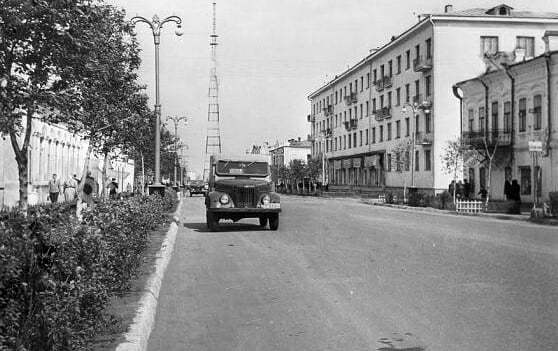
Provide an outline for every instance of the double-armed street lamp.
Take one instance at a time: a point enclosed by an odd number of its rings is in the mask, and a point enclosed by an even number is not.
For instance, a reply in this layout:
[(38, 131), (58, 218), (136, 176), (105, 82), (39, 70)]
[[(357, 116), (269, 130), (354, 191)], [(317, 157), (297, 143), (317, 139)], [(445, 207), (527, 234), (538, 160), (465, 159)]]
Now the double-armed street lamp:
[(139, 22), (146, 23), (151, 28), (154, 40), (155, 48), (155, 83), (156, 87), (155, 104), (155, 112), (156, 116), (155, 127), (155, 177), (153, 185), (150, 188), (150, 193), (157, 192), (164, 195), (163, 187), (160, 181), (160, 141), (161, 119), (161, 109), (159, 87), (159, 56), (160, 32), (164, 24), (168, 22), (174, 22), (177, 26), (175, 33), (178, 37), (182, 35), (181, 27), (182, 21), (180, 17), (176, 16), (171, 16), (167, 17), (162, 20), (156, 15), (154, 15), (151, 21), (141, 16), (135, 16), (130, 20), (134, 25)]
[(427, 114), (431, 112), (428, 107), (428, 102), (424, 101), (426, 102), (421, 103), (415, 102), (411, 103), (407, 102), (403, 105), (401, 112), (406, 113), (408, 108), (412, 109), (414, 121), (409, 121), (411, 132), (411, 151), (410, 155), (411, 159), (411, 187), (414, 188), (415, 186), (415, 180), (414, 176), (415, 168), (415, 148), (417, 128), (419, 126), (416, 126), (417, 120), (416, 120), (419, 115), (419, 112), (422, 111)]
[(182, 121), (187, 121), (187, 117), (185, 116), (170, 116), (169, 115), (168, 120), (173, 122), (174, 124), (175, 131), (174, 136), (175, 134), (175, 147), (174, 168), (174, 177), (175, 187), (177, 184), (177, 168), (178, 148), (178, 136), (177, 132), (178, 124)]

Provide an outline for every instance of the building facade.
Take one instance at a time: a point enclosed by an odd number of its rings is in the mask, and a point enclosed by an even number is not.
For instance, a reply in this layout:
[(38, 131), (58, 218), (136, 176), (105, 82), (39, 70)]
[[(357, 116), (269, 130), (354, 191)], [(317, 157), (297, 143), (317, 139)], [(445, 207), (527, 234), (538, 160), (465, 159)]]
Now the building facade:
[(451, 177), (443, 171), (441, 157), (447, 142), (460, 136), (460, 105), (453, 95), (453, 84), (483, 73), (489, 63), (486, 56), (502, 51), (512, 51), (518, 47), (524, 48), (527, 55), (536, 56), (544, 53), (544, 44), (541, 38), (546, 30), (558, 29), (558, 14), (517, 11), (505, 4), (489, 9), (475, 9), (456, 11), (447, 5), (443, 13), (422, 15), (416, 24), (326, 84), (310, 94), (311, 112), (307, 118), (311, 125), (312, 156), (326, 158), (329, 183), (365, 187), (401, 187), (405, 184), (436, 191), (447, 189)]
[[(511, 181), (516, 180), (520, 186), (521, 200), (525, 202), (535, 201), (534, 196), (543, 201), (547, 201), (549, 192), (558, 191), (558, 154), (555, 150), (558, 146), (558, 32), (548, 31), (543, 37), (543, 41), (547, 44), (545, 53), (534, 58), (523, 60), (524, 54), (521, 50), (511, 57), (505, 55), (493, 59), (494, 67), (491, 71), (477, 77), (456, 84), (462, 95), (462, 126), (464, 142), (472, 147), (494, 155), (490, 175), (490, 194), (492, 199), (505, 199), (504, 186), (506, 180)], [(488, 188), (489, 177), (487, 163), (482, 164), (474, 164), (464, 170), (464, 175), (474, 187), (476, 193), (481, 187)], [(533, 146), (538, 146), (541, 151), (533, 152)]]
[[(48, 183), (54, 172), (62, 183), (70, 178), (75, 174), (81, 176), (88, 145), (88, 141), (75, 134), (71, 133), (62, 125), (47, 124), (35, 118), (32, 122), (32, 132), (28, 154), (28, 204), (35, 204), (48, 201)], [(18, 170), (14, 152), (8, 137), (0, 141), (0, 207), (9, 207), (17, 205), (19, 198), (19, 191)], [(107, 179), (116, 178), (121, 187), (120, 191), (126, 190), (128, 183), (133, 189), (134, 169), (134, 162), (130, 160), (120, 158), (112, 161), (107, 167)], [(90, 168), (93, 177), (97, 180), (98, 184), (102, 184), (102, 178), (103, 160), (92, 155), (90, 162)], [(62, 201), (63, 195), (58, 200)]]
[(276, 167), (283, 166), (288, 167), (291, 161), (296, 160), (300, 160), (305, 164), (311, 155), (312, 145), (310, 141), (298, 139), (289, 139), (286, 143), (280, 144), (270, 147), (269, 152), (271, 159), (271, 165)]

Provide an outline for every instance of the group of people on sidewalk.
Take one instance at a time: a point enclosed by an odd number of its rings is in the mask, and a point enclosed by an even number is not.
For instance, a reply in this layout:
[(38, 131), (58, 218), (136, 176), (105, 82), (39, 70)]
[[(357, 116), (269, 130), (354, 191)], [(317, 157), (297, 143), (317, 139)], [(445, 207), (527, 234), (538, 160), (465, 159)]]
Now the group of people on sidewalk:
[[(465, 179), (462, 181), (460, 180), (456, 183), (454, 179), (449, 185), (448, 190), (451, 195), (455, 194), (456, 198), (462, 200), (469, 200), (474, 197), (474, 184), (470, 183)], [(504, 194), (507, 200), (517, 201), (521, 202), (520, 191), (520, 186), (517, 180), (513, 179), (510, 183), (510, 180), (506, 178), (504, 186)], [(480, 197), (484, 202), (487, 198), (488, 192), (485, 187), (481, 185), (480, 191), (476, 194), (481, 196)]]
[[(62, 192), (65, 201), (72, 201), (78, 198), (78, 194), (80, 181), (76, 174), (63, 182), (57, 177), (57, 174), (53, 174), (48, 183), (48, 200), (53, 203), (59, 202), (60, 195)], [(98, 196), (99, 190), (99, 185), (91, 175), (90, 170), (86, 176), (85, 182), (82, 187), (80, 196), (84, 202), (91, 203), (94, 197)], [(118, 195), (118, 184), (115, 178), (113, 178), (107, 183), (106, 187), (109, 192), (109, 198), (116, 199)]]

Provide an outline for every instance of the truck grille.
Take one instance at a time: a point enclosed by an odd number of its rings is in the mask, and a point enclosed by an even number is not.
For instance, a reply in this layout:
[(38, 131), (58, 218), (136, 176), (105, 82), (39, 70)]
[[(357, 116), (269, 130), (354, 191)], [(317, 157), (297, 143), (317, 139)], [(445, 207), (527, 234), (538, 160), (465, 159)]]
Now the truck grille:
[(257, 200), (256, 195), (256, 189), (254, 188), (235, 187), (231, 195), (234, 203), (236, 207), (245, 208), (252, 207), (256, 207)]

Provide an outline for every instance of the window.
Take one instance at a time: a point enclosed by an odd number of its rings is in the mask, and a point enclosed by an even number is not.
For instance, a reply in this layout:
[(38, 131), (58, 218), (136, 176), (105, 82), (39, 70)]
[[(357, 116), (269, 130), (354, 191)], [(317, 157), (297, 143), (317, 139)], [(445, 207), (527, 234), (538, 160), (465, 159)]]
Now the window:
[(385, 76), (385, 70), (384, 65), (381, 65), (380, 68), (380, 79), (383, 79)]
[(479, 170), (479, 182), (480, 188), (484, 188), (486, 189), (487, 178), (486, 174), (487, 176), (486, 168), (482, 167), (480, 167)]
[(360, 78), (360, 91), (362, 92), (364, 88), (364, 79), (362, 75)]
[(542, 127), (542, 111), (541, 104), (542, 96), (540, 95), (535, 95), (533, 99), (533, 116), (534, 120), (533, 122), (534, 128), (533, 126), (534, 130), (540, 130)]
[(343, 149), (346, 149), (347, 147), (346, 135), (344, 135), (343, 138)]
[(347, 89), (346, 85), (344, 88), (343, 86), (343, 95), (344, 97), (347, 96), (346, 87)]
[(530, 195), (531, 193), (531, 168), (527, 166), (523, 167), (519, 167), (520, 179), (520, 184), (521, 190), (520, 188), (521, 195)]
[(473, 130), (474, 132), (474, 111), (473, 109), (469, 109), (468, 112), (468, 131), (472, 132)]
[(391, 154), (387, 154), (387, 171), (390, 172), (391, 172), (392, 168), (392, 156)]
[(382, 94), (380, 97), (380, 108), (383, 108), (384, 106), (384, 97)]
[(393, 61), (391, 60), (390, 59), (388, 63), (389, 69), (389, 77), (392, 77), (393, 75)]
[(355, 131), (353, 134), (353, 145), (356, 149), (357, 145), (357, 134)]
[(534, 57), (534, 37), (517, 36), (516, 41), (516, 47), (525, 50), (525, 56), (526, 58), (530, 57)]
[(409, 70), (410, 68), (410, 50), (407, 50), (406, 53), (406, 70)]
[(425, 113), (425, 133), (431, 133), (432, 131), (431, 125), (432, 127), (431, 114), (429, 113)]
[(335, 138), (334, 141), (334, 151), (337, 151), (337, 138)]
[(498, 52), (498, 37), (496, 36), (481, 36), (480, 44), (481, 48), (480, 47), (481, 53), (480, 51), (481, 56), (488, 55), (492, 55)]
[(415, 59), (417, 59), (417, 61), (420, 57), (420, 45), (416, 45), (415, 48)]
[(376, 98), (373, 98), (372, 103), (372, 110), (374, 114), (376, 110)]
[(370, 112), (369, 107), (369, 101), (366, 101), (366, 116), (369, 116)]
[(402, 89), (398, 88), (396, 90), (396, 106), (400, 106), (401, 102), (401, 90)]
[(363, 134), (362, 130), (360, 131), (359, 132), (359, 146), (362, 146), (363, 142), (362, 143), (363, 139)]
[(392, 92), (390, 91), (387, 96), (388, 98), (387, 106), (390, 107), (392, 106)]
[(504, 132), (506, 133), (510, 133), (512, 128), (511, 121), (511, 104), (509, 101), (504, 103)]
[(350, 150), (352, 143), (352, 138), (350, 133), (348, 136), (348, 147)]
[(409, 151), (405, 151), (405, 157), (404, 161), (405, 167), (405, 171), (409, 171), (410, 169), (410, 153)]
[(353, 90), (352, 87), (352, 83), (349, 83), (349, 94), (352, 94)]
[(366, 129), (365, 132), (365, 144), (368, 145), (369, 143), (369, 129)]
[(485, 108), (483, 107), (479, 107), (479, 132), (484, 132), (485, 130)]
[(372, 133), (371, 131), (372, 135), (371, 136), (372, 140), (371, 142), (372, 144), (376, 143), (376, 129), (374, 126), (372, 129)]
[(411, 85), (407, 84), (405, 86), (405, 102), (409, 103), (410, 101), (410, 86)]
[(430, 97), (431, 95), (431, 76), (426, 76), (425, 79), (425, 93), (427, 97)]
[(410, 134), (410, 121), (408, 117), (406, 118), (405, 119), (405, 126), (406, 130), (405, 135), (407, 138)]
[(380, 126), (379, 133), (379, 141), (382, 142), (383, 142), (383, 126)]
[(396, 121), (396, 138), (400, 138), (401, 136), (401, 130), (400, 121), (398, 121), (400, 120)]
[(398, 57), (397, 55), (396, 61), (397, 69), (396, 73), (399, 74), (401, 73), (401, 55), (399, 55)]
[(525, 132), (526, 130), (526, 98), (520, 98), (519, 101), (518, 115), (519, 123), (519, 132)]
[(498, 115), (499, 114), (498, 109), (498, 102), (496, 101), (494, 102), (492, 102), (491, 110), (492, 126), (492, 131), (497, 131), (499, 126)]
[(419, 151), (415, 151), (415, 160), (414, 164), (415, 168), (415, 171), (419, 171), (420, 169), (420, 160)]
[(431, 38), (430, 38), (426, 40), (426, 58), (429, 59), (432, 57), (432, 42)]
[[(420, 93), (420, 82), (419, 80), (415, 80), (415, 96), (418, 100)], [(416, 101), (419, 103), (421, 103), (421, 101)]]
[(377, 69), (374, 69), (373, 72), (373, 83), (376, 84), (377, 78)]
[(425, 171), (430, 171), (431, 169), (431, 150), (426, 150), (424, 151), (425, 163)]
[(360, 107), (360, 119), (364, 118), (363, 117), (363, 105), (361, 102)]
[(335, 103), (337, 106), (338, 102), (338, 93), (336, 90), (335, 95)]
[(387, 126), (387, 139), (388, 141), (392, 139), (392, 123), (388, 123)]
[(370, 85), (370, 73), (367, 73), (366, 75), (367, 87), (365, 88), (369, 89)]
[(415, 134), (419, 133), (420, 131), (420, 115), (417, 114), (415, 117)]

